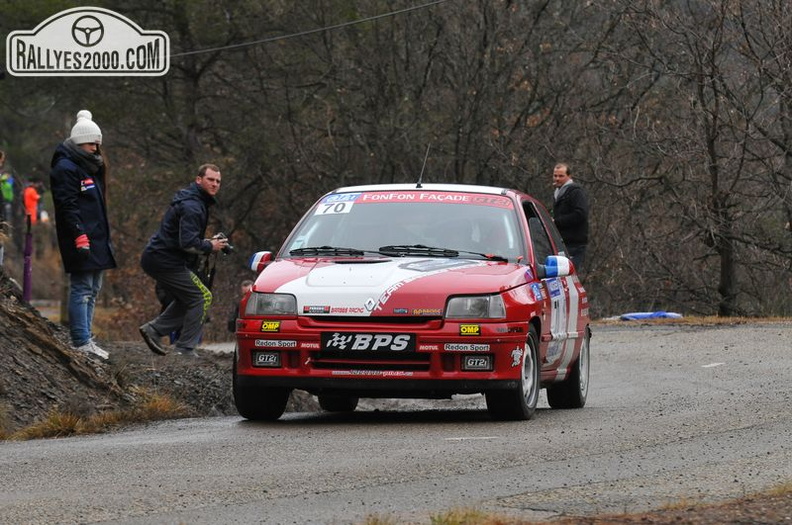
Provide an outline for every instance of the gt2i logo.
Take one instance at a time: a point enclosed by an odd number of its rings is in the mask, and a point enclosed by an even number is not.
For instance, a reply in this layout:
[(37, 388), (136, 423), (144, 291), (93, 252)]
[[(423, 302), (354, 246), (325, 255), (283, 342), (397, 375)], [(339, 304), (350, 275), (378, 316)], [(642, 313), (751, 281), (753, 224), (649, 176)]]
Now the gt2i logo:
[(322, 349), (326, 350), (379, 351), (412, 351), (415, 347), (414, 335), (410, 334), (388, 334), (330, 332), (321, 334), (322, 344)]

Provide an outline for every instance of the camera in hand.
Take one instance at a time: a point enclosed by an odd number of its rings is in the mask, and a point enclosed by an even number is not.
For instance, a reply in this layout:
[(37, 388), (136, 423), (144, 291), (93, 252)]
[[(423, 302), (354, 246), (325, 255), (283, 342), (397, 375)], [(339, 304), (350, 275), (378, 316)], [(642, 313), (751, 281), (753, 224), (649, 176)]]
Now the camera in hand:
[[(231, 244), (227, 244), (225, 247), (221, 248), (222, 253), (226, 255), (228, 255), (232, 253), (235, 249)], [(213, 238), (215, 239), (222, 240), (226, 240), (229, 238), (223, 232), (218, 232)]]

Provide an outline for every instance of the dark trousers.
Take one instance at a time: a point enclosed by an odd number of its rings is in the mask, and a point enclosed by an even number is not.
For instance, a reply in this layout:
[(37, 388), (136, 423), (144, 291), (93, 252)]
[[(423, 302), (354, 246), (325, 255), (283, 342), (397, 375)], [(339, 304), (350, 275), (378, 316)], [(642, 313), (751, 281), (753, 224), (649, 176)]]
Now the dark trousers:
[(173, 299), (160, 315), (149, 323), (159, 335), (165, 335), (181, 330), (179, 337), (175, 344), (176, 349), (190, 350), (195, 348), (200, 342), (203, 324), (212, 301), (212, 293), (201, 281), (197, 275), (185, 268), (175, 271), (165, 272), (153, 271), (144, 268), (148, 274), (156, 280), (158, 285), (170, 295)]
[(583, 269), (583, 264), (585, 260), (585, 257), (587, 245), (585, 244), (566, 244), (567, 252), (569, 254), (569, 258), (572, 262), (575, 267), (577, 273), (581, 273)]

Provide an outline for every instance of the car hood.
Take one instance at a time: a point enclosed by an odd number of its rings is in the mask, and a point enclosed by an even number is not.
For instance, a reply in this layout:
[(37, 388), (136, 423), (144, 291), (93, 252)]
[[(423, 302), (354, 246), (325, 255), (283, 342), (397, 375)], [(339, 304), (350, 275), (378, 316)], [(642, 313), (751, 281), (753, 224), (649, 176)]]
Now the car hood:
[(459, 259), (435, 258), (313, 258), (277, 259), (261, 273), (255, 285), (255, 291), (294, 294), (297, 299), (298, 314), (307, 315), (386, 316), (399, 315), (418, 315), (435, 316), (442, 315), (448, 296), (498, 293), (526, 284), (530, 275), (526, 266), (512, 263)]

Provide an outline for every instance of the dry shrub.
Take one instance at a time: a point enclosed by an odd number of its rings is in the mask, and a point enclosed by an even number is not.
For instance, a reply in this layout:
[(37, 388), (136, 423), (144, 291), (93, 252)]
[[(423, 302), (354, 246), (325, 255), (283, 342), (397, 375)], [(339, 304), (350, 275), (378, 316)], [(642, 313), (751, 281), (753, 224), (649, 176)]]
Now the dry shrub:
[(517, 523), (513, 520), (486, 513), (475, 509), (455, 509), (441, 514), (431, 516), (430, 521), (431, 525), (505, 525)]
[(33, 424), (11, 435), (10, 439), (24, 440), (57, 437), (63, 437), (83, 433), (83, 419), (71, 413), (65, 412), (51, 411), (44, 420)]
[[(42, 421), (33, 424), (12, 434), (0, 431), (0, 439), (23, 440), (69, 436), (105, 432), (125, 424), (176, 418), (188, 416), (189, 411), (185, 405), (163, 394), (153, 393), (143, 389), (137, 389), (135, 393), (137, 400), (130, 408), (102, 412), (94, 414), (81, 416), (69, 411), (62, 411), (54, 410)], [(2, 428), (2, 411), (0, 411), (0, 429)]]

